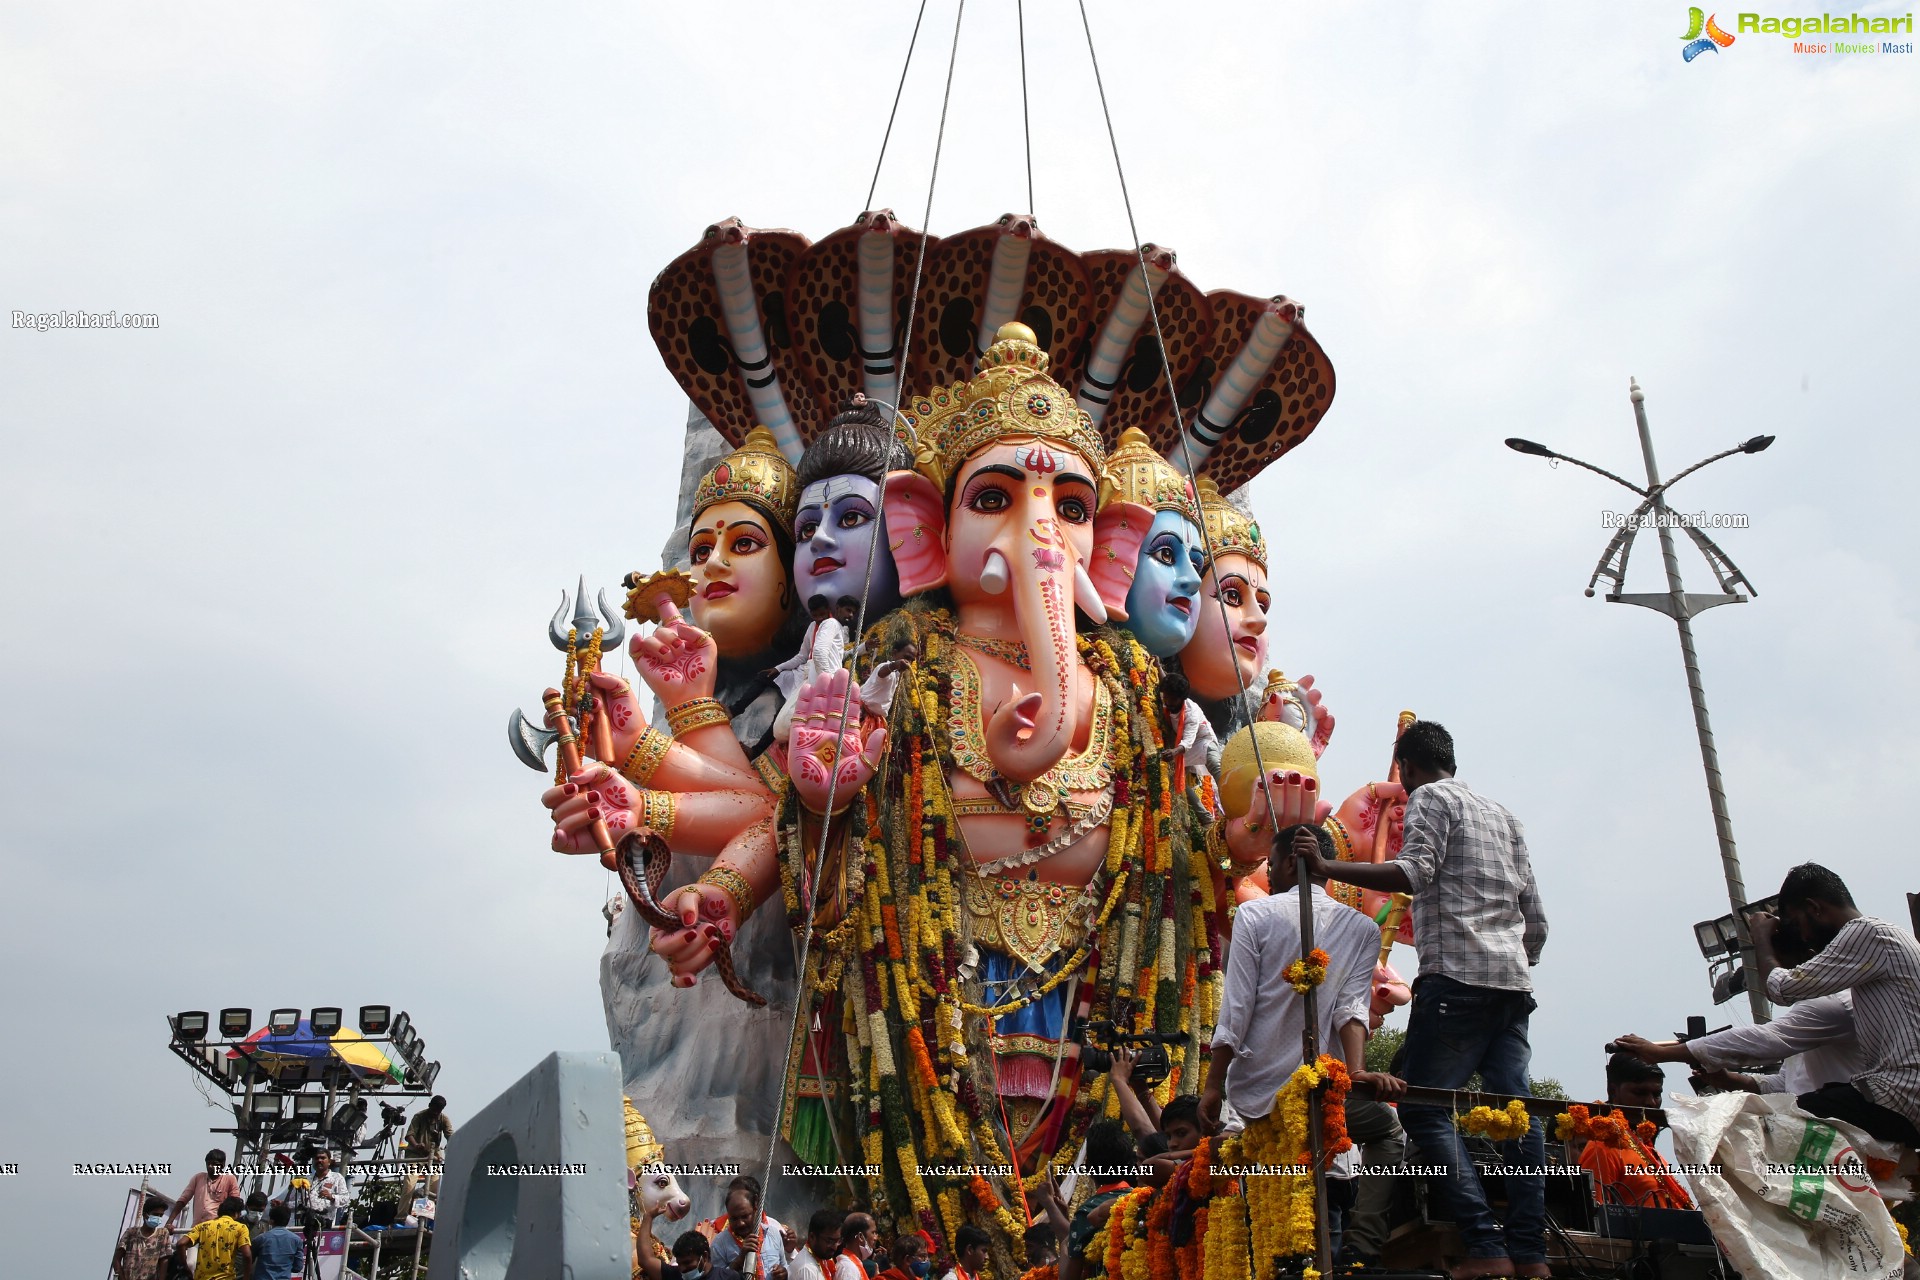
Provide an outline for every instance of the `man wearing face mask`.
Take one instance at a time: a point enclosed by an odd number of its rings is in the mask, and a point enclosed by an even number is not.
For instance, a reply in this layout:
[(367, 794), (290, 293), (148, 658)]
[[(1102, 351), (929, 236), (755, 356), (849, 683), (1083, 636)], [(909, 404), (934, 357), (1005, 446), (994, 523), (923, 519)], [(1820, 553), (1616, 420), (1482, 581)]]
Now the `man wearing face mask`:
[(117, 1245), (111, 1267), (115, 1280), (162, 1280), (164, 1263), (171, 1250), (171, 1233), (162, 1226), (169, 1204), (161, 1197), (148, 1197), (143, 1206), (144, 1214), (139, 1223), (124, 1232)]
[(878, 1280), (924, 1280), (930, 1270), (924, 1238), (917, 1233), (902, 1233), (896, 1237), (890, 1251), (891, 1266), (881, 1274)]
[(832, 1280), (868, 1280), (864, 1261), (872, 1255), (876, 1241), (877, 1231), (873, 1218), (862, 1212), (854, 1212), (847, 1216), (840, 1229), (840, 1252), (833, 1262)]

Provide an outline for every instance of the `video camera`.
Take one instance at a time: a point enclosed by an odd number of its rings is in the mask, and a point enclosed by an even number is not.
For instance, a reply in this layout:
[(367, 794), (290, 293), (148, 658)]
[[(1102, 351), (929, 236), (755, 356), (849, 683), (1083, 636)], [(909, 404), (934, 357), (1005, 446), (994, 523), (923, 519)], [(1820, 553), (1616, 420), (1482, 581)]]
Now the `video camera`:
[(405, 1109), (400, 1106), (384, 1102), (380, 1103), (383, 1126), (389, 1129), (397, 1127), (404, 1123), (406, 1116)]
[(1075, 1037), (1081, 1044), (1081, 1062), (1086, 1070), (1097, 1073), (1111, 1071), (1114, 1051), (1125, 1048), (1134, 1053), (1130, 1079), (1137, 1090), (1155, 1088), (1169, 1076), (1172, 1067), (1166, 1046), (1188, 1044), (1189, 1036), (1183, 1032), (1165, 1033), (1152, 1030), (1134, 1032), (1124, 1029), (1133, 1016), (1132, 1002), (1121, 1002), (1116, 1006), (1114, 1018), (1086, 1020)]

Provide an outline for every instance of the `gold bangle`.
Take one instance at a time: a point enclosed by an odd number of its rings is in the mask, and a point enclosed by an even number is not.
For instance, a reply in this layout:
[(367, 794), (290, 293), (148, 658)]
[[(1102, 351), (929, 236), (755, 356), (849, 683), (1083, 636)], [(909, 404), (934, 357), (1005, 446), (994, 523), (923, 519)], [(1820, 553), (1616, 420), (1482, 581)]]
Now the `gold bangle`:
[(698, 878), (698, 883), (714, 887), (726, 894), (733, 903), (738, 921), (744, 922), (756, 905), (756, 896), (749, 882), (734, 869), (722, 866), (713, 866)]
[(649, 726), (640, 736), (620, 769), (621, 775), (638, 786), (646, 787), (675, 743), (673, 737)]
[(703, 697), (690, 700), (668, 710), (667, 719), (670, 730), (678, 738), (693, 730), (717, 724), (731, 724), (731, 716), (717, 698)]
[(662, 840), (670, 843), (676, 816), (676, 804), (672, 792), (648, 790), (642, 793), (639, 818), (640, 824), (650, 829)]

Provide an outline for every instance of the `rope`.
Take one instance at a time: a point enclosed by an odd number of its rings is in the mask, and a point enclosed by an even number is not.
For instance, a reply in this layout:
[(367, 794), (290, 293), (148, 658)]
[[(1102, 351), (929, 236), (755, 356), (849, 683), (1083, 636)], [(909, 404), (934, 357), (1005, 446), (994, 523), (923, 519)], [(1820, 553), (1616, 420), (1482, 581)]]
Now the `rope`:
[[(894, 404), (886, 407), (895, 414), (904, 391), (926, 255), (930, 242), (930, 220), (949, 110), (965, 0), (960, 0), (956, 15), (949, 62), (913, 278), (906, 327), (902, 337)], [(809, 1001), (806, 976), (821, 881), (839, 781), (839, 769), (830, 769), (826, 809), (814, 862), (814, 874), (808, 875), (806, 928), (803, 932), (797, 970), (798, 985), (795, 1007), (788, 1034), (789, 1053), (805, 1006)], [(762, 1186), (771, 1186), (779, 1140), (779, 1118), (785, 1115), (788, 1073), (784, 1068)], [(877, 553), (868, 558), (855, 625), (856, 637), (864, 633)], [(850, 674), (839, 712), (842, 734), (858, 688)], [(858, 640), (848, 648), (846, 661), (850, 666), (857, 657)], [(858, 743), (856, 751), (864, 751), (864, 742)], [(880, 536), (884, 536), (884, 517)]]
[[(1084, 0), (1077, 0), (1129, 226), (1143, 280), (1147, 274), (1147, 265), (1136, 222)], [(1147, 288), (1150, 317), (1161, 354), (1164, 374), (1188, 477), (1194, 476), (1194, 465), (1161, 324), (1154, 289)], [(1314, 991), (1310, 988), (1306, 996), (1306, 1034), (1312, 1038), (1303, 1048), (1303, 1060), (1310, 1060), (1309, 1044), (1317, 1048), (1317, 1011)], [(1323, 1173), (1314, 1177), (1316, 1219), (1323, 1234), (1326, 1223), (1326, 1202)], [(1263, 787), (1268, 816), (1275, 838), (1280, 831), (1270, 787)], [(1296, 872), (1304, 917), (1310, 920), (1310, 885)], [(1245, 709), (1247, 686), (1235, 657), (1231, 662), (1239, 689), (1240, 705)], [(1266, 772), (1257, 733), (1250, 736), (1257, 770), (1265, 780)], [(1213, 560), (1213, 547), (1203, 518), (1199, 526), (1209, 565)], [(1311, 1113), (1313, 1147), (1321, 1146), (1317, 1108)], [(1226, 607), (1217, 589), (1214, 596), (1225, 631), (1227, 627)], [(1242, 1201), (1251, 1240), (1251, 1201)], [(1254, 1263), (1250, 1249), (1248, 1259), (1249, 1277), (1253, 1275)], [(1325, 1266), (1324, 1250), (1316, 1249), (1317, 1260)], [(1303, 949), (1308, 939), (1303, 933)], [(1319, 1164), (1317, 1149), (1314, 1164)]]
[(1024, 0), (1015, 0), (1019, 38), (1020, 63), (1027, 185), (1028, 194), (1027, 213), (1036, 216), (1033, 181), (1030, 113), (1028, 98), (1028, 81), (1024, 29)]
[(927, 0), (921, 0), (912, 35), (881, 146), (869, 192), (863, 210), (871, 210), (879, 177), (911, 62)]

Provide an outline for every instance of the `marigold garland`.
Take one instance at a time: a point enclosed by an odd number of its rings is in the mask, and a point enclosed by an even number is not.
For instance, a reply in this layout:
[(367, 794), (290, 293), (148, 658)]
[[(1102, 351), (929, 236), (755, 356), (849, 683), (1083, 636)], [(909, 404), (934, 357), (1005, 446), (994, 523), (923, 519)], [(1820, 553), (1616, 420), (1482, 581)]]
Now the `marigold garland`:
[(1531, 1127), (1531, 1120), (1524, 1103), (1514, 1098), (1502, 1110), (1483, 1105), (1474, 1106), (1467, 1114), (1454, 1116), (1456, 1126), (1466, 1134), (1485, 1137), (1494, 1141), (1509, 1141), (1525, 1136)]
[(1050, 1263), (1030, 1268), (1021, 1276), (1020, 1280), (1057, 1280), (1058, 1272), (1057, 1264)]
[(1297, 959), (1288, 964), (1283, 971), (1283, 977), (1297, 993), (1305, 995), (1313, 988), (1325, 983), (1330, 956), (1323, 949), (1315, 948), (1303, 959)]

